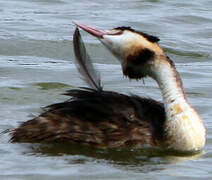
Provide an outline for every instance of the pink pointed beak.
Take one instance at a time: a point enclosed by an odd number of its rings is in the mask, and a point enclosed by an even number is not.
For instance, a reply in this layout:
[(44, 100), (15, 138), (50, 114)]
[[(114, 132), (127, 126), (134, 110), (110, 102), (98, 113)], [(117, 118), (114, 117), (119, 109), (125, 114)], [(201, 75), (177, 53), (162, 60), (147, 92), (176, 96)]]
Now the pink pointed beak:
[(79, 23), (73, 22), (74, 24), (82, 29), (87, 32), (98, 38), (103, 38), (104, 35), (108, 35), (111, 34), (103, 30), (98, 29), (94, 27)]

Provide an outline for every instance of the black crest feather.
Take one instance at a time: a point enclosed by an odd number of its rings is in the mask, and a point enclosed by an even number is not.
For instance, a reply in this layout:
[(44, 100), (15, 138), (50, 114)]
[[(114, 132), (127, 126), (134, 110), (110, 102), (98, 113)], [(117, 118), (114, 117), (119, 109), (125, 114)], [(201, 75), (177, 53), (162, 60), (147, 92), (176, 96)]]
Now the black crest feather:
[(151, 42), (154, 42), (152, 43), (157, 42), (160, 40), (158, 37), (150, 35), (146, 33), (139, 31), (135, 30), (132, 28), (128, 26), (120, 26), (122, 27), (113, 28), (117, 30), (123, 30), (121, 31), (125, 30), (129, 30), (129, 31), (137, 33), (141, 35), (145, 38)]

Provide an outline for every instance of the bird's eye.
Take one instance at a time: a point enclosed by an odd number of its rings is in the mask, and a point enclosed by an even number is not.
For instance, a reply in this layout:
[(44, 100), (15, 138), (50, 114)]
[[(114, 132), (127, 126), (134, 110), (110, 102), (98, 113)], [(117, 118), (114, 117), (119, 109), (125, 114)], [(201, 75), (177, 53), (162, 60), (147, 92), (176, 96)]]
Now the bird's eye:
[(121, 30), (113, 30), (115, 29), (108, 31), (108, 34), (111, 35), (120, 35), (124, 32)]

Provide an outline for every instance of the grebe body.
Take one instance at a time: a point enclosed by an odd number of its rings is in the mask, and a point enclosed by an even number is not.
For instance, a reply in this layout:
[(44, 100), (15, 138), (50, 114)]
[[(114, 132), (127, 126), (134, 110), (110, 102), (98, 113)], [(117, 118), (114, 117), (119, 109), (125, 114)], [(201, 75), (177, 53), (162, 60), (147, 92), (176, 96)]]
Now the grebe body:
[[(17, 128), (13, 130), (11, 140), (13, 142), (67, 142), (85, 144), (101, 148), (114, 148), (131, 147), (140, 148), (148, 146), (153, 147), (158, 147), (162, 149), (186, 152), (193, 152), (201, 150), (204, 147), (206, 139), (206, 133), (205, 128), (199, 115), (191, 106), (188, 102), (185, 95), (181, 79), (173, 63), (158, 44), (159, 38), (135, 30), (129, 27), (120, 27), (105, 31), (81, 24), (76, 25), (99, 39), (117, 58), (121, 63), (123, 74), (127, 76), (131, 79), (141, 79), (148, 76), (154, 79), (159, 86), (163, 97), (163, 104), (152, 99), (142, 98), (134, 95), (129, 96), (109, 91), (103, 91), (100, 85), (94, 77), (92, 68), (87, 68), (86, 63), (81, 62), (80, 66), (84, 68), (84, 75), (91, 85), (92, 89), (71, 90), (66, 94), (72, 97), (68, 101), (48, 106), (45, 112), (39, 116), (22, 124)], [(75, 50), (77, 59), (82, 58), (79, 52)]]

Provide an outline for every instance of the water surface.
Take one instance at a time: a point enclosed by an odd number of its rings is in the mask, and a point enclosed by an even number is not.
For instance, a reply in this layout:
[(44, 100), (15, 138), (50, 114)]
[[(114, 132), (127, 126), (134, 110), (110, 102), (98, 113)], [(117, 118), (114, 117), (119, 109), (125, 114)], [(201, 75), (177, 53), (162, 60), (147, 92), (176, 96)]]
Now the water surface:
[[(97, 26), (105, 29), (120, 26), (129, 26), (160, 37), (160, 44), (175, 63), (182, 77), (185, 89), (190, 103), (195, 107), (202, 117), (207, 128), (207, 144), (204, 152), (198, 156), (182, 157), (164, 156), (164, 154), (147, 153), (139, 151), (118, 151), (100, 150), (84, 147), (64, 145), (14, 144), (8, 143), (9, 134), (0, 135), (0, 179), (10, 180), (65, 179), (87, 180), (102, 179), (112, 180), (123, 179), (174, 179), (211, 179), (212, 175), (211, 165), (212, 161), (212, 123), (211, 119), (212, 113), (211, 109), (212, 105), (212, 57), (211, 53), (212, 41), (212, 2), (208, 0), (183, 2), (175, 0), (171, 1), (165, 0), (138, 1), (134, 0), (130, 1), (122, 0), (95, 1), (83, 0), (74, 1), (64, 0), (12, 0), (6, 1), (0, 0), (0, 93), (0, 130), (16, 127), (19, 123), (27, 120), (42, 112), (41, 107), (68, 99), (62, 93), (71, 88), (86, 85), (81, 79), (73, 63), (72, 37), (74, 29), (73, 20)], [(96, 66), (101, 73), (102, 81), (106, 90), (112, 90), (124, 93), (132, 93), (161, 100), (161, 95), (155, 82), (150, 79), (146, 79), (144, 84), (140, 81), (129, 81), (122, 76), (120, 65), (97, 40), (82, 31), (83, 38)]]

